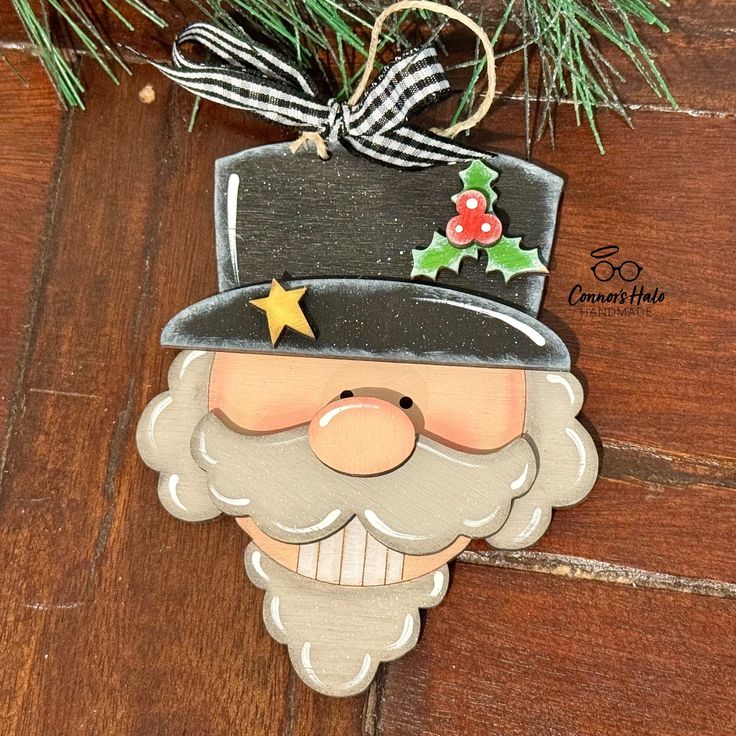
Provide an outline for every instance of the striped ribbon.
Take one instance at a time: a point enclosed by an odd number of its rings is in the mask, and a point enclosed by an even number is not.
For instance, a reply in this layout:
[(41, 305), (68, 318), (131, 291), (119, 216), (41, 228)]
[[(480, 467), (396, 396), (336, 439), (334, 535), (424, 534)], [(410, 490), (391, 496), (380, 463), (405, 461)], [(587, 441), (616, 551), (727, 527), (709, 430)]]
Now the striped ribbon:
[[(415, 49), (399, 56), (386, 66), (357, 104), (351, 105), (332, 99), (324, 103), (318, 99), (316, 90), (308, 78), (286, 59), (244, 35), (236, 35), (206, 23), (193, 23), (180, 32), (173, 46), (171, 66), (151, 62), (166, 76), (196, 95), (228, 106), (253, 112), (271, 121), (308, 132), (315, 132), (328, 141), (338, 141), (351, 151), (390, 166), (405, 169), (418, 169), (481, 158), (488, 155), (441, 136), (406, 123), (406, 118), (414, 111), (438, 99), (449, 91), (449, 84), (434, 48)], [(188, 42), (199, 42), (220, 62), (215, 65), (195, 62), (185, 56), (181, 46)]]

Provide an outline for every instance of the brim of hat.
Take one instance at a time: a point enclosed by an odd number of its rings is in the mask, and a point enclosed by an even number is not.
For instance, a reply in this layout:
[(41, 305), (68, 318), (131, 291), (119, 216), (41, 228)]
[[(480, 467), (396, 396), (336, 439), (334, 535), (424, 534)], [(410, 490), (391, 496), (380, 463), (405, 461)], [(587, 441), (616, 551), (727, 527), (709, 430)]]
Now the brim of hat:
[(212, 296), (181, 311), (164, 328), (161, 338), (163, 346), (190, 349), (402, 362), (560, 370), (570, 370), (570, 357), (566, 346), (552, 330), (526, 313), (482, 296), (424, 283), (376, 279), (342, 278), (317, 278), (281, 281), (285, 289), (308, 287), (301, 304), (316, 336), (314, 340), (286, 328), (275, 346), (271, 345), (266, 314), (248, 303), (252, 300), (267, 297), (271, 282), (247, 285)]

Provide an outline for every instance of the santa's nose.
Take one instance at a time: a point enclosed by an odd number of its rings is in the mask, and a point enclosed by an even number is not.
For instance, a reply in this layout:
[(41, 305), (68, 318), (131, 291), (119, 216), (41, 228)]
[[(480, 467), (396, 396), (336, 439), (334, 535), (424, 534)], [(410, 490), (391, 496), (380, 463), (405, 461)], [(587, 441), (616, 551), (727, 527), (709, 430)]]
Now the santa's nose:
[(337, 471), (353, 475), (374, 475), (390, 471), (402, 464), (412, 453), (416, 440), (416, 432), (413, 422), (401, 408), (385, 400), (372, 397), (351, 397), (331, 402), (316, 413), (309, 426), (309, 439), (312, 450), (324, 464)]

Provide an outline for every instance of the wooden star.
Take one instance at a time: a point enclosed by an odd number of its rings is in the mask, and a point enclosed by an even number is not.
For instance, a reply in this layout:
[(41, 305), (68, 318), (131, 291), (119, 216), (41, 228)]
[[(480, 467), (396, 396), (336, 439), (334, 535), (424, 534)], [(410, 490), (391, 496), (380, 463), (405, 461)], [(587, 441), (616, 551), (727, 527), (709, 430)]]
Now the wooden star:
[(298, 333), (315, 340), (314, 334), (299, 303), (306, 292), (308, 287), (298, 288), (287, 290), (275, 279), (272, 280), (268, 296), (248, 301), (250, 305), (266, 313), (271, 341), (274, 347), (280, 338), (285, 328), (289, 328)]

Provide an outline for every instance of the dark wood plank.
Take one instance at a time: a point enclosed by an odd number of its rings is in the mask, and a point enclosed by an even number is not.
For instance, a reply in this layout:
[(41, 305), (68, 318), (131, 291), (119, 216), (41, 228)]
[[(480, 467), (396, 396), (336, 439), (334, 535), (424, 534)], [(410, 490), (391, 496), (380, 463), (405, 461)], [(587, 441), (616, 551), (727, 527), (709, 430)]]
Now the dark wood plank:
[[(531, 550), (533, 556), (539, 553), (580, 557), (669, 575), (708, 579), (736, 583), (736, 554), (733, 543), (733, 530), (731, 521), (736, 503), (734, 489), (703, 486), (672, 486), (648, 483), (599, 479), (591, 494), (577, 507), (556, 511), (548, 532)], [(472, 543), (470, 550), (486, 552), (491, 549), (482, 539)]]
[(555, 734), (559, 736), (645, 734), (668, 736), (695, 734), (722, 736), (733, 733), (736, 684), (734, 601), (636, 589), (458, 564), (455, 568), (453, 583), (443, 604), (428, 612), (422, 640), (414, 651), (386, 669), (377, 732), (381, 736), (444, 736), (453, 732), (473, 736), (498, 732), (506, 735)]
[(23, 345), (33, 279), (33, 267), (46, 222), (46, 207), (53, 176), (62, 116), (52, 89), (34, 60), (16, 52), (7, 52), (7, 59), (30, 86), (25, 86), (7, 65), (0, 66), (0, 107), (3, 111), (0, 129), (0, 233), (0, 282), (3, 286), (0, 302), (0, 322), (3, 326), (0, 337), (0, 436), (4, 437), (6, 420), (18, 357)]
[[(131, 106), (118, 90), (101, 84), (88, 112), (75, 115), (69, 136), (55, 217), (44, 258), (47, 262), (15, 424), (11, 436), (4, 479), (2, 509), (4, 590), (2, 606), (8, 625), (2, 630), (11, 678), (7, 684), (10, 733), (54, 731), (62, 722), (93, 717), (87, 710), (74, 710), (73, 697), (45, 676), (43, 652), (72, 678), (81, 657), (91, 656), (89, 620), (82, 615), (91, 605), (114, 506), (114, 483), (119, 461), (121, 429), (125, 429), (126, 393), (135, 358), (132, 341), (140, 275), (145, 267), (150, 191), (155, 185), (165, 127), (162, 118), (141, 105)], [(109, 157), (110, 142), (129, 135), (125, 155)], [(78, 697), (86, 697), (84, 688), (77, 688)]]

